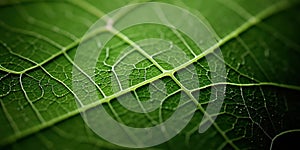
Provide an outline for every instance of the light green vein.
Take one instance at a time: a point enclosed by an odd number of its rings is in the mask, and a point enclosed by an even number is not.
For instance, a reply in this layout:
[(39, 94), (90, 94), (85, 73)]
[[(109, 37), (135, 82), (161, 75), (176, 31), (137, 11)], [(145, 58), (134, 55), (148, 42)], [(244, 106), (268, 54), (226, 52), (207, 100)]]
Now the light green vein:
[[(288, 39), (287, 37), (280, 33), (275, 29), (271, 26), (267, 24), (262, 22), (257, 26), (268, 32), (276, 38), (278, 39), (294, 50), (299, 53), (300, 45), (296, 43), (295, 42)], [(250, 13), (236, 2), (232, 0), (216, 0), (221, 3), (226, 7), (227, 7), (243, 18), (246, 19), (250, 19), (248, 18), (254, 17)], [(286, 4), (284, 5), (292, 5), (293, 2), (291, 2), (287, 0), (288, 1), (285, 1), (281, 2)]]
[(269, 81), (271, 80), (269, 76), (268, 75), (265, 70), (259, 62), (258, 60), (250, 49), (244, 41), (245, 40), (242, 40), (238, 35), (237, 40), (238, 41), (239, 41), (244, 48), (254, 61), (255, 63), (258, 67), (260, 71), (261, 71), (268, 81)]
[(0, 100), (1, 108), (2, 108), (5, 115), (13, 130), (15, 134), (19, 134), (20, 132), (20, 131), (17, 125), (10, 114), (9, 113), (5, 106), (5, 105), (2, 100), (1, 98)]
[[(170, 71), (169, 73), (163, 73), (156, 77), (151, 79), (132, 87), (128, 90), (121, 91), (113, 95), (99, 101), (86, 106), (87, 107), (80, 108), (57, 117), (48, 121), (47, 121), (35, 126), (22, 131), (18, 134), (12, 135), (4, 139), (0, 142), (0, 145), (5, 145), (13, 142), (21, 138), (23, 138), (27, 136), (37, 132), (48, 127), (50, 127), (57, 123), (65, 120), (89, 109), (97, 106), (102, 104), (103, 103), (108, 102), (112, 99), (137, 88), (144, 84), (146, 84), (155, 81), (155, 80), (164, 76), (169, 75)], [(257, 24), (263, 19), (272, 16), (272, 15), (290, 7), (290, 5), (286, 5), (279, 3), (275, 3), (275, 4), (258, 14), (257, 16), (250, 19), (245, 23), (241, 26), (222, 39), (215, 45), (198, 56), (188, 63), (186, 63), (176, 68), (176, 69), (180, 69), (184, 68), (190, 64), (190, 63), (195, 62), (201, 58), (214, 51), (214, 49), (218, 48), (218, 47), (223, 45), (227, 42), (231, 40), (235, 37), (244, 32), (248, 29)], [(281, 87), (290, 87), (293, 89), (299, 90), (300, 88), (296, 86), (296, 87), (292, 86), (272, 83), (269, 84)], [(237, 85), (241, 87), (241, 84)]]
[[(101, 11), (92, 5), (85, 1), (81, 0), (67, 0), (67, 2), (76, 6), (83, 9), (84, 10), (98, 17), (98, 18), (102, 18), (100, 17), (105, 16), (105, 13)], [(107, 17), (106, 19), (108, 19)]]
[(1, 66), (0, 65), (0, 70), (10, 73), (15, 74), (23, 74), (28, 71), (32, 70), (47, 63), (57, 57), (61, 55), (71, 49), (76, 47), (80, 42), (80, 39), (76, 40), (78, 41), (73, 42), (67, 46), (62, 48), (62, 50), (52, 55), (43, 61), (39, 63), (38, 63), (35, 65), (27, 68), (21, 71), (16, 71), (5, 68)]
[(203, 115), (207, 117), (208, 119), (212, 124), (215, 128), (221, 135), (229, 145), (231, 145), (234, 149), (238, 149), (238, 148), (227, 136), (215, 122), (212, 118), (211, 115), (209, 115), (198, 101), (192, 94), (192, 92), (184, 87), (180, 81), (172, 74), (171, 77), (177, 84), (177, 85), (181, 87), (186, 94), (190, 97), (197, 107), (203, 114)]
[(35, 113), (40, 122), (43, 123), (45, 122), (44, 118), (42, 116), (39, 111), (32, 102), (29, 98), (26, 91), (25, 90), (23, 86), (22, 77), (22, 73), (19, 78), (20, 85), (25, 97), (27, 101), (30, 105), (32, 109)]
[(278, 134), (273, 138), (271, 142), (270, 149), (271, 150), (273, 149), (274, 141), (281, 136), (287, 134), (295, 132), (300, 132), (300, 129), (294, 129), (290, 130), (284, 131)]
[(214, 56), (215, 57), (221, 61), (227, 66), (231, 69), (239, 74), (239, 75), (249, 79), (252, 81), (260, 83), (260, 81), (252, 77), (250, 77), (250, 76), (239, 71), (238, 68), (234, 68), (232, 65), (225, 61), (217, 55), (215, 53)]
[(60, 44), (52, 40), (47, 37), (45, 37), (45, 36), (35, 32), (22, 29), (12, 27), (6, 24), (2, 21), (0, 21), (0, 26), (11, 31), (15, 32), (20, 33), (34, 37), (38, 39), (40, 39), (47, 42), (52, 45), (60, 49), (63, 49), (63, 46)]
[[(24, 74), (24, 73), (39, 67), (45, 64), (59, 56), (60, 56), (66, 53), (73, 48), (74, 48), (80, 44), (80, 43), (85, 41), (88, 40), (96, 35), (100, 34), (108, 31), (104, 28), (100, 28), (92, 32), (85, 37), (83, 38), (78, 39), (70, 44), (64, 47), (62, 47), (60, 51), (52, 55), (43, 61), (39, 63), (36, 63), (35, 61), (35, 65), (32, 66), (25, 69), (21, 71), (17, 71), (9, 69), (6, 68), (0, 65), (0, 70), (8, 73), (17, 74)], [(24, 31), (26, 32), (22, 32), (23, 34), (31, 36), (36, 37), (36, 33), (34, 32), (29, 32), (32, 34), (28, 34), (28, 33), (25, 29)], [(22, 58), (23, 59), (29, 60), (29, 59), (17, 54), (14, 54), (17, 56)], [(7, 47), (6, 43), (0, 41), (3, 46)], [(38, 36), (42, 37), (44, 36), (40, 35)], [(10, 52), (12, 52), (9, 48)], [(59, 48), (58, 46), (57, 48)]]
[(203, 86), (199, 88), (193, 89), (193, 92), (198, 90), (202, 90), (213, 86), (224, 85), (228, 85), (244, 87), (263, 86), (268, 86), (284, 88), (293, 90), (300, 91), (300, 86), (299, 86), (284, 84), (269, 82), (252, 83), (244, 84), (246, 83), (238, 83), (222, 82), (217, 82), (219, 83), (215, 83)]
[(113, 34), (125, 41), (127, 43), (134, 47), (134, 48), (149, 60), (160, 70), (163, 72), (167, 71), (163, 69), (153, 58), (149, 55), (137, 44), (131, 40), (126, 36), (125, 35), (114, 28), (113, 27), (107, 30), (109, 30)]
[[(33, 127), (20, 131), (20, 132), (21, 133), (12, 135), (4, 139), (0, 142), (0, 145), (6, 145), (15, 141), (37, 132), (41, 130), (52, 126), (55, 124), (68, 119), (77, 115), (90, 109), (98, 106), (104, 103), (108, 103), (109, 101), (130, 91), (139, 87), (141, 85), (137, 84), (137, 85), (132, 87), (132, 89), (124, 91), (121, 91), (113, 95), (109, 96), (106, 98), (91, 104), (84, 106), (86, 107), (79, 108), (75, 110), (71, 111), (67, 113), (45, 122), (37, 125)], [(227, 83), (226, 84), (236, 86), (252, 86), (254, 85), (248, 84), (239, 84), (231, 83)], [(210, 86), (206, 86), (202, 88), (207, 88)], [(153, 82), (152, 80), (150, 81), (147, 82), (149, 83)], [(216, 86), (218, 83), (215, 84), (211, 86)], [(264, 85), (268, 85), (266, 82), (265, 84), (261, 84)], [(218, 84), (225, 84), (226, 83), (220, 83)], [(300, 87), (296, 88), (299, 89), (300, 89)], [(272, 87), (272, 82), (271, 85)]]
[(270, 136), (263, 127), (257, 122), (253, 120), (253, 117), (252, 119), (249, 109), (247, 104), (246, 106), (246, 101), (244, 97), (243, 89), (244, 88), (240, 87), (240, 93), (243, 101), (243, 105), (245, 106), (249, 119), (260, 128), (265, 135), (270, 139), (272, 138)]
[[(222, 136), (226, 141), (228, 143), (235, 149), (239, 149), (237, 147), (227, 136), (214, 121), (211, 117), (212, 116), (208, 115), (204, 108), (201, 106), (192, 94), (191, 91), (184, 87), (184, 85), (179, 81), (177, 79), (174, 75), (174, 73), (177, 70), (175, 68), (173, 73), (169, 73), (169, 76), (176, 82), (178, 86), (180, 86), (183, 91), (191, 98), (199, 110), (207, 117), (216, 129)], [(148, 54), (139, 46), (134, 42), (131, 40), (126, 36), (112, 27), (109, 31), (113, 32), (112, 33), (120, 38), (132, 46), (145, 57), (150, 61), (162, 72), (169, 72), (164, 69)]]

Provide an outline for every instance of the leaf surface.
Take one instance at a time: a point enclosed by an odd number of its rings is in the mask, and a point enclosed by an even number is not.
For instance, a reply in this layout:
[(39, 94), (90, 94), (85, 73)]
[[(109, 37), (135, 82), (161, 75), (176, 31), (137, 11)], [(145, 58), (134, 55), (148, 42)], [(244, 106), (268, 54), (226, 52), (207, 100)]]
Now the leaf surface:
[[(122, 55), (126, 57), (139, 57), (137, 53), (126, 54), (126, 47), (130, 46), (126, 40), (116, 36), (110, 40), (104, 48), (107, 52), (100, 55), (96, 68), (91, 68), (95, 73), (94, 82), (98, 87), (99, 99), (112, 117), (126, 125), (136, 127), (144, 127), (153, 126), (164, 121), (170, 117), (178, 105), (178, 101), (181, 92), (185, 93), (183, 85), (194, 91), (200, 91), (200, 96), (196, 99), (203, 109), (210, 103), (211, 87), (222, 85), (226, 85), (226, 96), (220, 112), (211, 116), (218, 116), (211, 127), (204, 133), (198, 134), (199, 124), (204, 114), (203, 110), (198, 109), (189, 123), (178, 135), (167, 142), (151, 148), (158, 149), (180, 149), (184, 148), (193, 149), (268, 149), (275, 138), (285, 132), (299, 130), (299, 98), (300, 83), (298, 72), (300, 68), (297, 64), (300, 55), (299, 18), (299, 0), (255, 0), (251, 1), (243, 0), (217, 0), (203, 1), (170, 1), (166, 2), (185, 8), (190, 11), (198, 17), (203, 19), (210, 29), (215, 31), (217, 39), (216, 47), (220, 47), (226, 67), (226, 82), (216, 83), (211, 83), (211, 75), (215, 72), (207, 64), (206, 57), (212, 57), (219, 61), (223, 61), (215, 57), (213, 49), (208, 54), (206, 50), (201, 50), (183, 33), (174, 31), (165, 26), (149, 24), (134, 26), (120, 32), (133, 42), (138, 44), (141, 39), (160, 38), (170, 41), (181, 49), (187, 57), (186, 66), (175, 71), (174, 76), (163, 75), (163, 71), (176, 68), (166, 60), (160, 59), (165, 54), (158, 54), (153, 61), (145, 60), (138, 63), (133, 71), (129, 73), (128, 89), (118, 93), (112, 87), (111, 79), (113, 74), (112, 67)], [(84, 122), (79, 114), (91, 108), (85, 107), (78, 109), (75, 100), (77, 91), (72, 90), (72, 72), (76, 50), (88, 28), (101, 17), (113, 10), (134, 2), (115, 0), (109, 2), (92, 0), (86, 1), (80, 0), (54, 1), (25, 0), (16, 2), (8, 1), (0, 2), (0, 78), (1, 82), (0, 97), (0, 145), (5, 149), (32, 149), (41, 147), (47, 149), (126, 149), (109, 143), (93, 133)], [(166, 91), (159, 93), (164, 100), (157, 110), (143, 114), (135, 113), (123, 107), (116, 98), (126, 99), (129, 94), (134, 94), (136, 99), (142, 102), (151, 98), (151, 84), (156, 85), (158, 79), (165, 83)], [(179, 72), (188, 72), (192, 64), (196, 71), (195, 77), (199, 83), (196, 88), (188, 79), (178, 78)], [(127, 15), (125, 11), (116, 21)], [(153, 88), (159, 92), (159, 87)], [(164, 45), (157, 46), (163, 49)]]

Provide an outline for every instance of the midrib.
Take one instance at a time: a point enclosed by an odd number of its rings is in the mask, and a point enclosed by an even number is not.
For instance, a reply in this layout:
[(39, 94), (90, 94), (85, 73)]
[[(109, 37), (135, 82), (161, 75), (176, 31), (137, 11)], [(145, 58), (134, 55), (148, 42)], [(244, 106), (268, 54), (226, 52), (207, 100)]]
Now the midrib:
[[(6, 138), (1, 140), (0, 145), (7, 145), (16, 141), (17, 140), (24, 138), (37, 132), (41, 130), (52, 126), (67, 119), (77, 115), (85, 111), (100, 105), (126, 93), (127, 93), (141, 86), (152, 82), (162, 77), (170, 75), (171, 72), (175, 72), (188, 66), (209, 54), (213, 52), (217, 48), (225, 44), (229, 41), (233, 39), (242, 33), (243, 33), (263, 20), (267, 18), (292, 6), (292, 4), (285, 1), (280, 1), (267, 8), (263, 11), (259, 13), (255, 16), (249, 19), (243, 24), (235, 30), (220, 40), (214, 45), (199, 55), (187, 62), (167, 72), (161, 74), (148, 80), (146, 80), (129, 88), (104, 98), (101, 100), (90, 104), (78, 109), (72, 111), (68, 113), (55, 118), (38, 125), (32, 127), (21, 131), (16, 134), (9, 136)], [(72, 43), (70, 47), (72, 47), (77, 44)], [(275, 86), (277, 84), (269, 84)], [(267, 83), (262, 85), (268, 85)], [(239, 86), (243, 86), (240, 83)], [(299, 90), (299, 87), (295, 88)]]

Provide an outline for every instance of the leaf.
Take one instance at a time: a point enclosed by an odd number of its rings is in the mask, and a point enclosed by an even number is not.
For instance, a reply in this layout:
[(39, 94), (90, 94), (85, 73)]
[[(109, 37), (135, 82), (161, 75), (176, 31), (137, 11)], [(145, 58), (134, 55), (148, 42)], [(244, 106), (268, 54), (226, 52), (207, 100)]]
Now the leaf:
[[(300, 82), (298, 75), (299, 65), (297, 65), (300, 53), (299, 38), (299, 0), (256, 0), (250, 1), (244, 0), (182, 1), (166, 2), (185, 8), (203, 20), (208, 27), (216, 32), (217, 40), (216, 47), (220, 47), (226, 67), (226, 82), (216, 83), (211, 83), (211, 76), (215, 72), (209, 66), (205, 58), (209, 57), (216, 58), (215, 51), (203, 53), (190, 38), (183, 33), (171, 29), (165, 26), (150, 24), (138, 25), (121, 31), (122, 34), (135, 43), (143, 39), (160, 38), (170, 41), (183, 50), (190, 64), (180, 70), (176, 70), (174, 76), (163, 76), (160, 69), (167, 70), (174, 68), (165, 59), (145, 60), (138, 63), (133, 71), (129, 73), (128, 90), (118, 95), (112, 86), (112, 67), (121, 56), (136, 58), (138, 54), (126, 55), (126, 47), (130, 46), (126, 40), (116, 36), (111, 39), (104, 48), (98, 60), (96, 68), (86, 68), (96, 74), (93, 78), (95, 85), (99, 87), (97, 99), (102, 103), (106, 111), (116, 120), (126, 125), (140, 128), (153, 126), (165, 121), (173, 114), (179, 103), (180, 94), (185, 91), (180, 83), (196, 91), (200, 91), (199, 97), (195, 96), (202, 109), (198, 109), (189, 123), (179, 134), (167, 142), (151, 148), (162, 149), (268, 149), (282, 135), (299, 132), (299, 98)], [(33, 149), (37, 148), (50, 149), (126, 149), (106, 141), (93, 132), (83, 120), (80, 114), (92, 109), (87, 107), (78, 108), (75, 99), (77, 93), (90, 91), (84, 91), (89, 87), (84, 87), (82, 91), (73, 91), (72, 68), (81, 64), (74, 63), (74, 59), (78, 45), (82, 42), (83, 36), (90, 26), (102, 16), (118, 8), (134, 2), (114, 0), (109, 2), (92, 0), (88, 1), (79, 0), (57, 1), (24, 0), (20, 1), (4, 1), (0, 3), (1, 10), (0, 17), (0, 78), (1, 82), (0, 99), (1, 108), (0, 113), (0, 144), (2, 149)], [(200, 124), (204, 114), (203, 110), (210, 103), (211, 87), (226, 85), (226, 95), (220, 112), (210, 116), (217, 118), (211, 127), (203, 133), (198, 133), (199, 126), (205, 126), (206, 122)], [(158, 100), (165, 99), (159, 108), (148, 113), (135, 113), (123, 107), (118, 99), (129, 101), (128, 95), (133, 94), (141, 102), (149, 100), (151, 96), (151, 90), (158, 91), (161, 83), (165, 86), (166, 92), (158, 92)], [(195, 67), (196, 72), (195, 79), (200, 82), (196, 88), (188, 79), (184, 79), (178, 74), (182, 71), (185, 76), (191, 65)], [(163, 43), (157, 48), (164, 48)], [(159, 69), (153, 62), (161, 66)], [(126, 11), (120, 19), (126, 16)], [(163, 58), (163, 54), (158, 54)]]

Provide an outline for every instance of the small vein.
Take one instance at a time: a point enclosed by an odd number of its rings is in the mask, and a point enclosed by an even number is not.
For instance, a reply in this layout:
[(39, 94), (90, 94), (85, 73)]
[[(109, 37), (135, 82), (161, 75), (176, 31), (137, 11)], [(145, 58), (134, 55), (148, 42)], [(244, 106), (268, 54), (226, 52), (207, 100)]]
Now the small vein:
[(81, 102), (78, 97), (65, 83), (58, 79), (48, 72), (45, 68), (41, 66), (41, 69), (48, 75), (53, 79), (60, 83), (61, 84), (66, 88), (67, 88), (67, 90), (71, 92), (77, 101), (79, 102), (80, 106), (84, 106)]
[(21, 71), (16, 71), (8, 69), (4, 67), (0, 66), (0, 70), (10, 73), (15, 74), (22, 74), (26, 72), (34, 69), (47, 63), (57, 57), (61, 55), (71, 49), (78, 45), (80, 40), (76, 40), (78, 41), (73, 42), (67, 46), (62, 48), (62, 50), (54, 54), (43, 61), (39, 63), (38, 63), (35, 65), (27, 68)]
[[(111, 99), (121, 95), (130, 91), (129, 89), (125, 89), (125, 90), (118, 92), (113, 95), (101, 100), (91, 104), (87, 105), (86, 106), (69, 112), (65, 114), (52, 119), (42, 124), (37, 125), (33, 127), (23, 130), (20, 134), (16, 134), (9, 136), (1, 141), (0, 145), (6, 145), (15, 141), (16, 140), (20, 139), (37, 132), (42, 129), (44, 129), (50, 127), (59, 122), (66, 120), (66, 119), (76, 115), (89, 109), (102, 104), (102, 103), (109, 102), (109, 99)], [(218, 43), (213, 46), (207, 50), (203, 53), (199, 55), (191, 61), (192, 63), (200, 58), (201, 58), (207, 54), (211, 51), (231, 40), (238, 35), (244, 32), (248, 29), (260, 22), (261, 20), (269, 17), (278, 12), (280, 12), (290, 7), (292, 5), (286, 5), (279, 2), (274, 4), (266, 9), (255, 16), (256, 19), (249, 19), (243, 24), (235, 30), (226, 36), (222, 39), (219, 40)], [(139, 87), (144, 84), (146, 84), (152, 82), (156, 79), (163, 77), (169, 74), (165, 72), (157, 76), (155, 79), (153, 78), (150, 79), (131, 87), (131, 89), (135, 89)], [(178, 69), (183, 68), (189, 64), (185, 64), (177, 68)], [(279, 84), (280, 86), (285, 87), (292, 87), (290, 86), (286, 86), (286, 85)], [(298, 90), (300, 89), (299, 87), (291, 86), (294, 88)], [(0, 70), (5, 70), (5, 68), (1, 67)], [(20, 72), (19, 72), (15, 72), (13, 73), (20, 74)], [(275, 83), (271, 83), (272, 86)], [(39, 66), (35, 66), (34, 68), (38, 67)], [(61, 54), (64, 52), (60, 52)], [(7, 68), (6, 71), (8, 70)]]
[(269, 110), (267, 106), (267, 101), (265, 97), (265, 95), (262, 88), (260, 86), (259, 88), (261, 93), (263, 97), (264, 105), (265, 108), (269, 119), (272, 125), (273, 130), (276, 131), (276, 129), (273, 121), (269, 112)]
[[(292, 48), (297, 51), (298, 53), (300, 48), (299, 44), (295, 43), (295, 42), (290, 40), (285, 36), (280, 33), (271, 26), (265, 23), (262, 22), (257, 26), (263, 29), (268, 32), (276, 38), (282, 41), (283, 42), (288, 46)], [(246, 19), (247, 19), (255, 17), (251, 14), (244, 8), (234, 1), (232, 0), (226, 0), (228, 1), (222, 0), (216, 0), (221, 3), (225, 6), (232, 10), (243, 18)], [(290, 2), (286, 1), (284, 1), (280, 3), (282, 4), (280, 5), (291, 5)]]
[(213, 118), (209, 115), (198, 101), (192, 94), (191, 90), (189, 90), (185, 87), (182, 84), (172, 73), (171, 77), (176, 83), (177, 85), (181, 87), (184, 92), (190, 97), (197, 107), (203, 114), (203, 115), (207, 117), (209, 121), (210, 121), (217, 131), (218, 131), (228, 144), (232, 146), (232, 148), (237, 149), (238, 149), (238, 148), (227, 136), (216, 123)]
[[(124, 128), (121, 126), (122, 128), (126, 133), (127, 135), (128, 133), (128, 138), (129, 138), (138, 145), (142, 145), (142, 144), (138, 138), (135, 134), (132, 134), (132, 132), (126, 130), (128, 129)], [(118, 122), (119, 122), (125, 125), (125, 124), (119, 116), (118, 114), (114, 109), (110, 102), (107, 103), (111, 111), (116, 118)]]
[(258, 82), (259, 84), (260, 81), (252, 77), (250, 77), (250, 76), (239, 71), (237, 71), (239, 70), (235, 68), (230, 64), (221, 58), (219, 57), (221, 56), (219, 56), (215, 54), (214, 53), (214, 57), (215, 57), (221, 61), (227, 66), (231, 69), (236, 72), (240, 75), (251, 80), (252, 81)]
[(238, 36), (237, 39), (242, 45), (246, 50), (248, 54), (249, 53), (251, 57), (254, 61), (260, 70), (264, 75), (267, 79), (269, 81), (271, 81), (270, 77), (268, 75), (265, 71), (265, 70), (259, 62), (253, 53), (243, 40)]
[(270, 82), (251, 83), (246, 84), (242, 83), (237, 83), (223, 82), (219, 82), (217, 83), (209, 84), (195, 89), (194, 88), (192, 92), (194, 92), (198, 90), (202, 90), (210, 87), (221, 85), (229, 85), (243, 87), (261, 86), (272, 86), (276, 87), (289, 89), (291, 90), (300, 91), (300, 86), (289, 85), (285, 84), (281, 84)]
[(120, 90), (123, 90), (123, 88), (119, 79), (115, 70), (115, 68), (122, 60), (126, 58), (126, 56), (127, 56), (133, 52), (134, 52), (134, 49), (131, 50), (127, 52), (116, 61), (112, 67), (112, 69), (111, 69), (113, 73), (113, 75), (114, 75), (116, 79)]
[(43, 135), (39, 133), (36, 135), (45, 146), (45, 148), (51, 150), (49, 149), (53, 149), (53, 147), (54, 143), (52, 142)]
[(109, 31), (113, 34), (125, 41), (127, 43), (134, 47), (134, 48), (144, 56), (150, 61), (159, 69), (163, 72), (165, 72), (165, 70), (151, 57), (153, 56), (151, 56), (144, 51), (140, 46), (130, 39), (125, 35), (119, 31), (112, 27), (113, 28), (108, 29), (108, 31)]
[(196, 55), (192, 49), (183, 37), (176, 29), (172, 27), (167, 18), (164, 14), (162, 10), (158, 8), (157, 9), (158, 15), (161, 20), (162, 21), (166, 22), (164, 23), (171, 26), (171, 29), (174, 33), (183, 43), (195, 58), (196, 56)]
[[(193, 11), (192, 13), (194, 13), (201, 19), (198, 21), (201, 21), (203, 25), (209, 32), (210, 33), (214, 35), (211, 37), (215, 37), (218, 40), (220, 40), (219, 34), (218, 36), (217, 34), (212, 27), (212, 26), (208, 20), (207, 19), (199, 10), (193, 9)], [(187, 4), (184, 0), (179, 0), (178, 3), (187, 9), (192, 9), (189, 5), (188, 7)]]
[(132, 91), (134, 92), (134, 96), (135, 96), (138, 103), (143, 112), (143, 114), (147, 115), (146, 116), (152, 124), (152, 125), (156, 125), (157, 123), (158, 122), (154, 120), (147, 112), (145, 108), (139, 98), (138, 93), (137, 95), (136, 91)]
[(2, 21), (0, 21), (0, 26), (13, 32), (20, 33), (24, 34), (25, 35), (31, 36), (35, 38), (40, 39), (56, 47), (56, 48), (63, 49), (63, 46), (56, 42), (52, 40), (47, 37), (45, 37), (45, 36), (35, 32), (26, 30), (13, 27), (10, 26), (6, 24)]
[[(75, 41), (64, 47), (62, 47), (60, 51), (52, 55), (43, 61), (33, 66), (27, 68), (21, 71), (15, 71), (4, 67), (0, 65), (0, 70), (10, 73), (15, 74), (22, 74), (26, 72), (34, 69), (45, 64), (59, 56), (62, 55), (73, 48), (75, 48), (80, 43), (89, 39), (98, 34), (100, 34), (104, 32), (107, 32), (107, 30), (103, 28), (101, 28), (96, 30), (93, 32), (87, 35), (84, 39), (82, 38)], [(6, 45), (5, 42), (4, 45)], [(1, 43), (3, 43), (2, 41)]]
[(0, 77), (0, 81), (5, 78), (9, 75), (10, 75), (10, 73), (6, 73), (6, 74)]
[(25, 97), (27, 101), (28, 102), (35, 113), (40, 122), (43, 123), (45, 122), (44, 118), (42, 116), (39, 111), (32, 102), (29, 98), (23, 86), (22, 77), (23, 74), (20, 74), (19, 80), (21, 88)]
[(5, 106), (5, 104), (4, 104), (2, 99), (0, 99), (0, 103), (3, 111), (7, 119), (15, 134), (20, 134), (20, 131), (17, 125), (10, 114), (9, 113)]
[(68, 54), (64, 52), (65, 53), (63, 53), (67, 60), (74, 66), (75, 66), (75, 68), (81, 72), (84, 76), (86, 76), (93, 85), (96, 86), (96, 87), (100, 92), (104, 98), (107, 97), (103, 90), (101, 89), (97, 83), (95, 83), (93, 79), (76, 64), (74, 62), (69, 56)]
[(281, 136), (285, 134), (287, 134), (295, 132), (300, 132), (300, 129), (290, 129), (292, 130), (287, 130), (282, 132), (278, 134), (274, 137), (272, 139), (270, 146), (270, 150), (272, 150), (273, 149), (274, 141)]
[(241, 86), (240, 89), (240, 93), (243, 101), (243, 105), (244, 105), (247, 111), (248, 116), (251, 121), (258, 126), (269, 139), (273, 139), (271, 137), (264, 129), (260, 124), (252, 119), (250, 112), (248, 108), (248, 105), (246, 105), (246, 100), (245, 102), (243, 91)]
[[(105, 16), (105, 13), (100, 10), (94, 6), (87, 2), (82, 0), (67, 0), (68, 3), (69, 1), (69, 3), (74, 5), (90, 13), (99, 18), (102, 18), (100, 17)], [(108, 19), (107, 17), (106, 19)]]
[(35, 26), (40, 27), (44, 29), (52, 31), (68, 38), (75, 41), (78, 39), (76, 36), (60, 28), (55, 25), (49, 24), (43, 21), (37, 19), (32, 16), (29, 15), (26, 10), (22, 7), (17, 6), (17, 10), (19, 11), (20, 16), (22, 16), (22, 17), (27, 23), (32, 25)]

